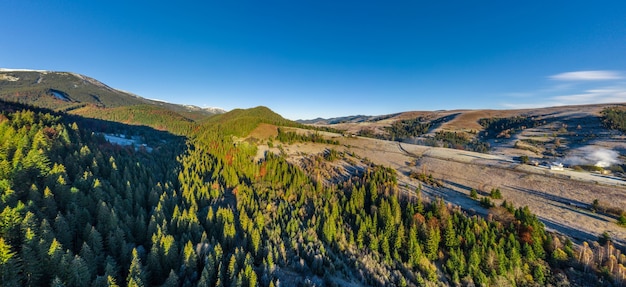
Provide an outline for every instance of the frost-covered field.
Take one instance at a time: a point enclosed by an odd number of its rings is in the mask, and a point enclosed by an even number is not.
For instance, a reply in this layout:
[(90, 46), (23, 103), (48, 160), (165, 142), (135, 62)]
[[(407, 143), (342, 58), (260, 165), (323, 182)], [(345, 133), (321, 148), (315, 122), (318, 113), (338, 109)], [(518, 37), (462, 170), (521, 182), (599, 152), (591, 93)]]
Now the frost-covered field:
[(115, 144), (123, 146), (135, 146), (135, 150), (139, 150), (139, 147), (144, 147), (148, 152), (152, 152), (152, 148), (141, 142), (140, 138), (134, 137), (128, 138), (124, 135), (123, 134), (119, 135), (108, 134), (104, 134), (105, 139), (109, 142), (113, 144)]

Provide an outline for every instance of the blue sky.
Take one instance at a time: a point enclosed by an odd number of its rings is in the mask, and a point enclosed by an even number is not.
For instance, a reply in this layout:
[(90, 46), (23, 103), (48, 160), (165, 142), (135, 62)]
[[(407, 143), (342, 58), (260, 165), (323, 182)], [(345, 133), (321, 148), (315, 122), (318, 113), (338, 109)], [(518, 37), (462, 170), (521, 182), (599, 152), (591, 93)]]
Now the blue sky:
[(70, 71), (93, 77), (113, 87), (129, 91), (144, 97), (200, 106), (214, 106), (230, 109), (264, 105), (290, 119), (303, 119), (361, 114), (376, 115), (410, 110), (522, 108), (555, 105), (626, 101), (626, 1), (364, 1), (58, 1), (5, 0), (0, 3), (0, 15), (3, 25), (0, 41), (0, 67)]

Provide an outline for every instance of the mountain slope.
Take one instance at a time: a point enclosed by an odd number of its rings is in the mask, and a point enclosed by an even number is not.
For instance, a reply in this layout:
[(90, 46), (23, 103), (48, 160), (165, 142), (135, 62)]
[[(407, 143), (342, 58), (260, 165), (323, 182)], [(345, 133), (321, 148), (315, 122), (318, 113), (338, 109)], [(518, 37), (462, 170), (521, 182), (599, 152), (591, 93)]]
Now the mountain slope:
[(64, 72), (0, 69), (0, 99), (27, 104), (39, 107), (49, 108), (55, 110), (71, 110), (86, 106), (91, 106), (103, 108), (112, 108), (136, 105), (150, 105), (163, 108), (180, 114), (185, 117), (194, 121), (225, 111), (218, 109), (205, 109), (193, 106), (180, 105), (159, 101), (146, 99), (130, 93), (112, 88), (97, 80), (80, 74)]

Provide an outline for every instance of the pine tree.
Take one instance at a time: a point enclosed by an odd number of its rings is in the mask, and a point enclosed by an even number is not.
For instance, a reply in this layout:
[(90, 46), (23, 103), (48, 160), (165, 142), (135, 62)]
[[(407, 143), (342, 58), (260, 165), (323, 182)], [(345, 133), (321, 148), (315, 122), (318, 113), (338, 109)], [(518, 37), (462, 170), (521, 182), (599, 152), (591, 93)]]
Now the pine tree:
[(402, 252), (402, 247), (404, 246), (405, 242), (405, 232), (404, 225), (400, 224), (398, 227), (393, 246), (393, 255), (394, 259), (401, 261), (400, 254), (405, 254), (406, 251)]
[(228, 268), (228, 281), (232, 283), (235, 278), (237, 273), (238, 268), (237, 265), (237, 260), (235, 256), (235, 254), (232, 254), (229, 261)]
[[(175, 270), (170, 270), (170, 272), (166, 280), (161, 286), (162, 287), (174, 287), (179, 286), (179, 278), (175, 272), (173, 271)], [(199, 284), (198, 286), (200, 286)]]
[(70, 264), (71, 268), (69, 275), (70, 279), (69, 285), (76, 286), (85, 286), (90, 285), (91, 281), (91, 274), (88, 266), (86, 262), (80, 256), (76, 255)]
[(144, 274), (142, 265), (136, 249), (133, 249), (132, 254), (132, 259), (127, 278), (127, 287), (142, 287), (146, 286), (146, 279)]
[(11, 246), (5, 242), (4, 238), (0, 237), (0, 276), (1, 282), (3, 286), (19, 286), (20, 279), (19, 274), (21, 269), (21, 265), (17, 259), (16, 254), (11, 250)]
[(435, 260), (437, 257), (439, 246), (440, 240), (441, 240), (439, 228), (435, 227), (429, 227), (428, 230), (426, 241), (426, 253), (427, 257), (431, 260)]
[(244, 274), (245, 278), (244, 282), (247, 282), (247, 286), (251, 287), (255, 287), (258, 285), (257, 280), (258, 282), (257, 275), (252, 268), (252, 266), (251, 265), (247, 265), (245, 268)]
[(421, 190), (422, 188), (421, 182), (416, 190), (417, 198), (417, 203), (416, 210), (419, 214), (423, 214), (424, 212), (424, 207)]
[(54, 238), (48, 249), (47, 256), (46, 265), (50, 267), (50, 275), (54, 276), (62, 271), (61, 261), (64, 254), (61, 244)]
[(197, 256), (192, 243), (189, 239), (186, 244), (184, 248), (184, 263), (189, 269), (194, 270), (196, 269), (197, 261)]
[(110, 276), (97, 276), (91, 286), (94, 287), (119, 287), (119, 286), (114, 278)]
[[(198, 282), (198, 287), (208, 287), (212, 286), (213, 280), (213, 273), (214, 271), (210, 268), (208, 262), (203, 269), (200, 278)], [(209, 258), (213, 258), (210, 255)]]
[(119, 284), (118, 286), (115, 280), (112, 276), (107, 276), (106, 281), (107, 279), (107, 283), (109, 287), (119, 287)]
[(89, 273), (90, 277), (94, 277), (97, 273), (98, 265), (98, 261), (95, 256), (89, 245), (85, 242), (84, 241), (80, 251), (80, 257), (83, 259), (87, 266)]
[(56, 237), (59, 241), (64, 247), (68, 248), (72, 246), (72, 232), (69, 225), (64, 216), (59, 213), (58, 213), (55, 219), (54, 226)]
[(252, 232), (251, 237), (252, 249), (254, 254), (257, 255), (259, 251), (261, 238), (261, 235), (258, 229), (254, 228)]
[(383, 235), (381, 236), (380, 245), (380, 251), (383, 255), (384, 257), (384, 261), (388, 264), (392, 263), (391, 262), (391, 257), (389, 240), (387, 236)]
[(481, 261), (479, 252), (477, 246), (473, 246), (473, 248), (471, 249), (469, 258), (468, 263), (468, 273), (472, 275), (476, 274), (480, 269), (480, 265), (479, 267)]
[(413, 226), (412, 226), (409, 232), (408, 247), (408, 262), (409, 266), (416, 266), (418, 263), (419, 258), (422, 256), (422, 252), (420, 244), (418, 238), (417, 233), (417, 229)]
[(459, 241), (455, 230), (452, 223), (452, 219), (450, 217), (446, 222), (446, 224), (444, 232), (445, 239), (444, 240), (445, 247), (449, 250), (456, 248), (459, 244)]
[(21, 233), (20, 227), (22, 219), (22, 216), (18, 210), (20, 206), (13, 208), (6, 206), (0, 214), (0, 238), (4, 238), (6, 245), (19, 246), (21, 243)]
[(26, 232), (25, 241), (22, 246), (21, 255), (23, 268), (24, 286), (38, 286), (42, 285), (41, 279), (43, 275), (43, 262), (44, 257), (40, 253), (39, 244), (40, 243), (36, 242), (34, 233), (30, 229)]
[(105, 273), (104, 275), (108, 278), (116, 279), (118, 275), (119, 269), (116, 261), (111, 256), (107, 256), (105, 260), (105, 267), (104, 269)]
[(544, 285), (545, 281), (545, 276), (543, 268), (544, 267), (540, 265), (536, 265), (533, 271), (533, 274), (532, 274), (535, 281), (536, 282), (541, 285)]
[[(64, 287), (66, 286), (61, 280), (59, 277), (55, 277), (52, 282), (50, 286), (53, 287)], [(11, 285), (6, 285), (9, 286)], [(16, 284), (15, 286), (17, 286)], [(3, 282), (4, 284), (4, 281)]]

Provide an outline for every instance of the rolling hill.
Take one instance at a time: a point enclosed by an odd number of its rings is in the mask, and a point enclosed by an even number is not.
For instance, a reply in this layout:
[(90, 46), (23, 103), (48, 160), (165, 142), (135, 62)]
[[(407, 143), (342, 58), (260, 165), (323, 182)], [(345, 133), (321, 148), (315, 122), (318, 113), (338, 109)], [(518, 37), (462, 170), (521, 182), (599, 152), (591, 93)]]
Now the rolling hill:
[(280, 126), (290, 126), (294, 127), (298, 126), (302, 126), (301, 124), (285, 119), (268, 108), (263, 106), (247, 109), (235, 109), (226, 113), (207, 118), (201, 122), (204, 129), (213, 131), (217, 130), (222, 134), (243, 137), (248, 135), (252, 131), (261, 123), (270, 124)]
[(529, 156), (540, 160), (563, 161), (580, 148), (590, 145), (625, 153), (626, 147), (620, 139), (621, 132), (607, 124), (604, 112), (612, 109), (625, 110), (626, 104), (598, 104), (596, 105), (566, 106), (519, 110), (466, 110), (405, 112), (386, 116), (370, 117), (366, 120), (352, 121), (340, 121), (316, 120), (313, 126), (330, 128), (342, 131), (347, 134), (359, 135), (408, 143), (415, 143), (424, 145), (448, 147), (513, 156)]

